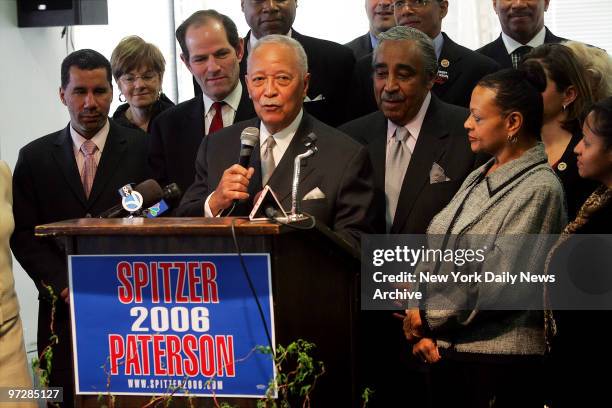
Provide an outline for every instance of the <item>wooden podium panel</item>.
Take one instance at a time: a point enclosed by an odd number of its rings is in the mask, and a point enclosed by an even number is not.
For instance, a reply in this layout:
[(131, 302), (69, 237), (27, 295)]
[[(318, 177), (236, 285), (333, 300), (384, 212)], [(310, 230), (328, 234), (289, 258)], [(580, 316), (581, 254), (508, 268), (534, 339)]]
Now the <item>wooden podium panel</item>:
[[(55, 237), (63, 241), (67, 255), (126, 254), (211, 254), (236, 253), (231, 226), (233, 221), (241, 253), (268, 253), (271, 257), (272, 281), (276, 344), (286, 345), (298, 339), (303, 339), (316, 344), (314, 359), (324, 361), (326, 372), (317, 383), (312, 401), (312, 407), (339, 406), (345, 407), (358, 406), (360, 392), (357, 388), (357, 317), (359, 313), (359, 254), (326, 227), (318, 225), (311, 230), (298, 230), (272, 223), (252, 222), (245, 219), (219, 218), (161, 218), (157, 219), (82, 219), (37, 226), (36, 236)], [(145, 405), (151, 397), (133, 397), (117, 396), (116, 407), (132, 407)], [(218, 403), (227, 402), (238, 407), (255, 407), (258, 399), (236, 398), (217, 398)], [(77, 403), (81, 406), (100, 406), (97, 396), (78, 396)], [(198, 398), (194, 405), (200, 407), (215, 406), (211, 398)], [(189, 406), (187, 398), (173, 397), (172, 406)]]

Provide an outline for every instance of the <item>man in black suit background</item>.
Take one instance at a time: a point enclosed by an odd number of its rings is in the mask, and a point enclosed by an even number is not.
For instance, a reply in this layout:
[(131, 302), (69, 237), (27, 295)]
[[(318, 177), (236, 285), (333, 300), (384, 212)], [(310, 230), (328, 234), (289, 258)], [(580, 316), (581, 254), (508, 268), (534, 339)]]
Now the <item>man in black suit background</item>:
[(255, 116), (255, 112), (246, 90), (239, 77), (240, 68), (239, 64), (244, 54), (244, 44), (238, 33), (236, 26), (230, 18), (213, 10), (202, 10), (194, 13), (180, 25), (176, 31), (176, 37), (181, 49), (181, 58), (197, 82), (203, 93), (160, 114), (151, 125), (151, 149), (150, 162), (156, 180), (163, 186), (175, 181), (183, 192), (190, 186), (194, 179), (196, 154), (203, 137), (232, 124)]
[(311, 76), (308, 91), (304, 101), (305, 110), (313, 116), (331, 126), (336, 126), (345, 122), (345, 106), (350, 80), (350, 74), (353, 70), (354, 60), (351, 50), (344, 46), (333, 42), (303, 35), (292, 29), (296, 14), (297, 0), (241, 0), (241, 4), (247, 23), (251, 29), (245, 37), (245, 57), (241, 63), (241, 75), (245, 75), (247, 71), (246, 59), (249, 52), (258, 40), (269, 34), (277, 34), (289, 36), (301, 44), (308, 58), (308, 71)]
[[(469, 114), (465, 108), (443, 103), (432, 91), (438, 67), (434, 44), (429, 37), (420, 31), (409, 27), (397, 26), (380, 35), (378, 47), (374, 50), (374, 89), (380, 110), (341, 126), (340, 130), (366, 145), (373, 165), (375, 184), (375, 207), (386, 214), (386, 220), (377, 225), (376, 233), (409, 234), (424, 234), (433, 216), (446, 206), (476, 164), (463, 124)], [(402, 323), (389, 312), (374, 311), (363, 313), (364, 385), (374, 388), (373, 407), (395, 406), (396, 402), (406, 398), (406, 386), (419, 391), (411, 393), (410, 406), (426, 406), (426, 393), (418, 389), (425, 386), (423, 377), (415, 374), (421, 368), (414, 362), (402, 332)], [(375, 354), (366, 351), (376, 350)]]
[(518, 64), (522, 57), (532, 49), (545, 43), (559, 43), (568, 40), (556, 36), (544, 26), (544, 14), (548, 7), (551, 0), (532, 0), (526, 1), (504, 0), (493, 0), (493, 6), (501, 24), (502, 32), (497, 39), (476, 51), (497, 61), (501, 68), (517, 68)]
[[(353, 244), (358, 246), (360, 234), (372, 232), (374, 212), (370, 211), (374, 192), (371, 167), (366, 150), (357, 142), (304, 112), (303, 101), (308, 89), (310, 79), (306, 54), (298, 42), (284, 35), (272, 35), (262, 38), (252, 49), (248, 61), (247, 86), (259, 118), (239, 123), (205, 139), (198, 152), (196, 180), (185, 194), (177, 213), (184, 216), (209, 216), (228, 215), (225, 211), (233, 207), (234, 200), (242, 200), (231, 210), (231, 215), (248, 215), (253, 206), (253, 198), (267, 184), (276, 194), (283, 208), (290, 209), (291, 185), (294, 158), (308, 149), (303, 143), (304, 138), (312, 132), (316, 135), (317, 153), (304, 161), (301, 169), (299, 198), (303, 211), (313, 215)], [(260, 144), (253, 149), (248, 169), (236, 164), (240, 147), (240, 134), (247, 127), (257, 127), (260, 132)]]
[(394, 0), (365, 0), (365, 7), (366, 13), (369, 23), (369, 31), (365, 34), (354, 39), (345, 45), (352, 50), (356, 60), (365, 56), (371, 54), (378, 41), (377, 36), (381, 33), (396, 25), (395, 18), (393, 11), (393, 4)]
[(150, 174), (147, 163), (147, 137), (144, 133), (117, 125), (107, 117), (112, 99), (111, 66), (104, 56), (93, 50), (80, 50), (67, 55), (62, 64), (59, 97), (70, 113), (70, 123), (66, 128), (35, 140), (21, 149), (13, 176), (13, 202), (15, 229), (11, 239), (11, 247), (15, 256), (34, 282), (39, 291), (38, 346), (39, 353), (51, 343), (50, 327), (53, 295), (58, 299), (53, 320), (58, 343), (52, 347), (53, 356), (49, 385), (64, 387), (64, 406), (72, 407), (73, 386), (69, 323), (67, 262), (62, 248), (54, 240), (34, 238), (34, 226), (74, 218), (94, 217), (121, 201), (117, 190), (129, 183), (138, 183), (148, 178)]
[[(447, 0), (396, 0), (394, 4), (395, 19), (398, 25), (415, 28), (423, 32), (433, 40), (438, 63), (438, 67), (432, 90), (440, 99), (448, 103), (468, 107), (472, 91), (476, 84), (483, 76), (496, 71), (499, 67), (494, 61), (456, 43), (441, 31), (442, 21), (447, 14), (449, 5)], [(351, 89), (352, 95), (349, 99), (349, 115), (352, 119), (375, 111), (377, 107), (372, 90), (372, 62), (370, 57), (365, 57), (356, 62)]]

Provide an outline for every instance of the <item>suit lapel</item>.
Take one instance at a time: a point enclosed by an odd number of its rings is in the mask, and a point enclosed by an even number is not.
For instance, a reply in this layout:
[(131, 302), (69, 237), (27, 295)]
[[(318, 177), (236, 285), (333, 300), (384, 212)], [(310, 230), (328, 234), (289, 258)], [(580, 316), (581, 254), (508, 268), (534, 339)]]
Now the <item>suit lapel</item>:
[(438, 114), (438, 102), (435, 96), (433, 95), (421, 129), (417, 142), (404, 178), (395, 216), (393, 224), (391, 229), (391, 233), (397, 233), (401, 230), (413, 208), (415, 202), (422, 189), (429, 183), (429, 174), (433, 163), (439, 161), (439, 159), (444, 153), (448, 139), (448, 133), (440, 125), (445, 119)]
[(442, 98), (444, 94), (448, 91), (450, 87), (461, 74), (461, 67), (459, 63), (461, 56), (457, 44), (452, 41), (447, 35), (443, 33), (444, 42), (438, 62), (438, 74), (436, 79), (435, 90), (437, 95)]
[[(127, 138), (118, 131), (117, 126), (111, 120), (110, 128), (98, 166), (94, 180), (91, 193), (87, 205), (92, 206), (104, 190), (108, 182), (119, 168), (119, 164), (127, 148)], [(130, 180), (134, 182), (137, 180)]]
[(375, 184), (384, 194), (385, 186), (386, 153), (387, 137), (387, 120), (380, 111), (376, 118), (376, 122), (372, 134), (380, 136), (374, 137), (368, 145), (372, 164), (374, 170)]
[(87, 202), (74, 155), (74, 149), (72, 139), (70, 136), (70, 125), (68, 125), (58, 136), (55, 142), (55, 148), (52, 154), (63, 174), (69, 187), (77, 198), (82, 203), (83, 207), (87, 207)]
[(513, 67), (511, 57), (508, 53), (502, 38), (501, 34), (495, 41), (494, 46), (494, 52), (493, 59), (499, 62), (502, 67), (503, 68)]
[(242, 92), (240, 102), (238, 108), (236, 112), (234, 123), (237, 123), (246, 120), (254, 118), (256, 115), (251, 99), (249, 97), (248, 90), (245, 83), (241, 79), (242, 88)]
[[(312, 124), (308, 114), (304, 111), (304, 115), (296, 133), (290, 143), (281, 160), (278, 164), (268, 183), (275, 193), (281, 203), (291, 194), (291, 188), (294, 166), (294, 160), (297, 155), (305, 152), (306, 148), (302, 142), (303, 138), (309, 134), (312, 130)], [(302, 161), (300, 176), (300, 185), (307, 178), (314, 169), (311, 160), (307, 159)]]

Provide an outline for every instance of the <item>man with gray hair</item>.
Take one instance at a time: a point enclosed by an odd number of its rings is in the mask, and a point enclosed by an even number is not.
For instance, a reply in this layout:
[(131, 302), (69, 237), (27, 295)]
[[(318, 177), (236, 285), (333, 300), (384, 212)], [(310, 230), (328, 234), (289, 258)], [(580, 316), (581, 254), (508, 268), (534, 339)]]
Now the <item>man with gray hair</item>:
[[(248, 58), (246, 81), (249, 94), (253, 102), (258, 118), (238, 123), (206, 138), (201, 144), (196, 162), (196, 180), (186, 193), (177, 212), (182, 216), (212, 216), (227, 215), (231, 207), (231, 216), (248, 215), (253, 207), (253, 199), (266, 185), (270, 186), (285, 209), (289, 210), (291, 201), (291, 178), (294, 158), (308, 150), (303, 141), (311, 132), (317, 136), (316, 145), (319, 151), (302, 164), (301, 170), (300, 199), (303, 211), (313, 215), (354, 245), (358, 245), (361, 233), (371, 233), (374, 213), (369, 212), (374, 192), (371, 165), (366, 151), (362, 146), (334, 128), (328, 126), (303, 111), (303, 103), (310, 81), (307, 57), (301, 45), (293, 39), (280, 35), (269, 35), (261, 39), (253, 47)], [(254, 149), (247, 168), (235, 164), (240, 148), (240, 134), (246, 127), (257, 127), (260, 133), (260, 146)]]
[[(449, 0), (394, 0), (394, 13), (397, 25), (418, 29), (432, 39), (437, 60), (437, 64), (432, 91), (443, 101), (451, 104), (468, 107), (472, 90), (482, 77), (499, 69), (497, 63), (491, 59), (454, 42), (446, 33), (442, 32), (442, 22), (448, 12)], [(350, 104), (348, 116), (353, 119), (372, 112), (376, 110), (376, 104), (372, 94), (372, 72), (371, 61), (370, 57), (364, 57), (355, 64), (351, 88)]]
[[(443, 102), (431, 92), (438, 67), (434, 45), (428, 36), (413, 28), (397, 26), (381, 34), (373, 54), (374, 90), (378, 111), (343, 125), (339, 128), (366, 146), (374, 167), (375, 193), (375, 208), (386, 215), (385, 220), (376, 225), (376, 233), (409, 234), (423, 234), (434, 215), (447, 205), (465, 178), (476, 167), (476, 159), (470, 148), (463, 124), (469, 113), (466, 109)], [(414, 374), (416, 363), (410, 361), (408, 344), (403, 337), (401, 321), (393, 317), (391, 312), (364, 312), (364, 350), (378, 350), (371, 359), (365, 358), (365, 385), (375, 389), (375, 406), (392, 406), (404, 396), (406, 383), (415, 384), (420, 380)], [(414, 406), (424, 406), (415, 402)]]

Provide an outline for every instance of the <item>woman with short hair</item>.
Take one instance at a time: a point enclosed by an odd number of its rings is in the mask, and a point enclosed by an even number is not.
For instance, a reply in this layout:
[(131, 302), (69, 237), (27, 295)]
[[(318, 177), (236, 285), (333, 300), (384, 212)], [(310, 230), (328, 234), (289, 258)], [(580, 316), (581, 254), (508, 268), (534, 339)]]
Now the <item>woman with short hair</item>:
[(162, 93), (162, 84), (165, 67), (165, 60), (161, 52), (155, 45), (146, 42), (137, 35), (123, 38), (113, 51), (110, 61), (113, 75), (121, 92), (119, 98), (120, 102), (126, 102), (118, 107), (113, 115), (113, 120), (124, 126), (139, 129), (149, 133), (149, 126), (153, 119), (163, 111), (173, 106), (173, 102)]

